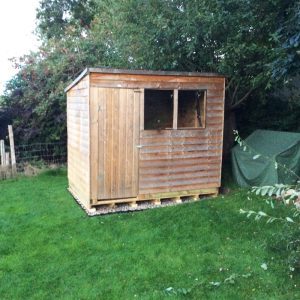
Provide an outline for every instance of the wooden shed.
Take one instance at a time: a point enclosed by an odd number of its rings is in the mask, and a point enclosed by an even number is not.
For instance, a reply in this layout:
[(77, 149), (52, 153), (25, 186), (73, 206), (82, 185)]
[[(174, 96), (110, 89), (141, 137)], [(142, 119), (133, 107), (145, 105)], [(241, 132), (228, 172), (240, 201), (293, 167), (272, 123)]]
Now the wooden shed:
[(159, 205), (165, 199), (179, 202), (187, 197), (197, 199), (202, 195), (216, 195), (221, 182), (221, 170), (223, 135), (225, 79), (221, 75), (209, 73), (167, 72), (156, 71), (125, 70), (98, 68), (88, 68), (66, 88), (67, 96), (68, 160), (68, 173), (69, 189), (73, 196), (88, 210), (101, 205), (114, 205), (128, 203), (134, 207), (146, 201)]

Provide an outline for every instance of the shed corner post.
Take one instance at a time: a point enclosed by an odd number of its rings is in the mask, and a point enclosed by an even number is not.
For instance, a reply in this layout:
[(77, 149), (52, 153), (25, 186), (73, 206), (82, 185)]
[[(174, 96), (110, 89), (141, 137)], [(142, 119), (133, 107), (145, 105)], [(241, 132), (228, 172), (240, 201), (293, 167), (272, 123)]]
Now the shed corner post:
[(88, 100), (89, 110), (89, 128), (90, 132), (89, 139), (89, 165), (90, 173), (89, 171), (90, 181), (89, 179), (90, 185), (90, 191), (89, 196), (90, 200), (89, 203), (90, 209), (97, 204), (98, 194), (98, 152), (99, 126), (98, 121), (99, 111), (100, 107), (98, 102), (99, 92), (97, 87), (92, 87), (91, 82), (91, 75), (88, 75), (89, 84), (88, 85), (88, 90), (89, 88), (88, 94), (89, 102)]

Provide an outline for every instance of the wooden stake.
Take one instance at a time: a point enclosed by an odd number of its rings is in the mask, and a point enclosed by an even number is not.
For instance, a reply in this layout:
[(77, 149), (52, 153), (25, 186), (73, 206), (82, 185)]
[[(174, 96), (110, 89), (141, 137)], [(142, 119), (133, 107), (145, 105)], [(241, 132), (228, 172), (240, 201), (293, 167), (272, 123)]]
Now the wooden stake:
[(8, 125), (9, 139), (10, 145), (11, 161), (12, 170), (12, 174), (15, 175), (17, 171), (16, 168), (16, 163), (15, 150), (14, 141), (13, 130), (12, 125)]
[(10, 162), (10, 153), (9, 152), (5, 152), (5, 166), (9, 166)]
[(4, 140), (0, 140), (0, 150), (1, 162), (1, 166), (4, 166), (5, 164), (5, 149)]

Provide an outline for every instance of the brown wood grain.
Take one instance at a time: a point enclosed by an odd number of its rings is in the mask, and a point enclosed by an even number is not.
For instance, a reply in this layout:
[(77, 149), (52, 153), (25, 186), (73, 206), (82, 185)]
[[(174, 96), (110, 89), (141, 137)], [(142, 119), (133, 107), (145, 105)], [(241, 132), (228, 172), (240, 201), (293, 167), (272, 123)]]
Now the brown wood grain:
[(90, 207), (90, 162), (89, 158), (90, 140), (90, 126), (89, 103), (89, 76), (86, 76), (83, 80), (69, 90), (67, 94), (67, 123), (68, 145), (68, 175), (69, 187), (75, 197), (79, 198), (84, 205), (88, 208)]
[(143, 82), (174, 82), (199, 83), (206, 84), (204, 83), (211, 84), (217, 84), (222, 86), (224, 79), (222, 76), (218, 77), (200, 76), (185, 76), (167, 75), (161, 76), (157, 75), (133, 74), (111, 74), (91, 73), (91, 82), (93, 83), (98, 80), (103, 82), (108, 81), (115, 81), (119, 82), (124, 81), (129, 81), (136, 82), (134, 81)]
[(136, 197), (138, 193), (138, 148), (136, 147), (139, 143), (140, 121), (139, 111), (140, 99), (140, 93), (130, 89), (92, 88), (98, 90), (98, 106), (102, 108), (98, 113), (99, 126), (98, 129), (98, 160), (99, 158), (98, 167), (97, 200), (104, 199), (113, 199), (125, 197)]

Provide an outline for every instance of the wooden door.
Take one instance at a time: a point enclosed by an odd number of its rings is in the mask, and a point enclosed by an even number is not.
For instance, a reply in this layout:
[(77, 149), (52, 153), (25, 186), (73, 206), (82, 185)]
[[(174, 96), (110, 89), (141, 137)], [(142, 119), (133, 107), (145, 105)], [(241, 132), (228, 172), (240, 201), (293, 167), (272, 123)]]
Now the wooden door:
[(141, 94), (139, 90), (114, 88), (98, 88), (98, 133), (99, 137), (98, 146), (98, 199), (112, 199), (136, 197), (138, 194), (138, 176), (139, 142), (140, 96)]

